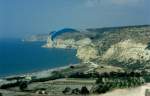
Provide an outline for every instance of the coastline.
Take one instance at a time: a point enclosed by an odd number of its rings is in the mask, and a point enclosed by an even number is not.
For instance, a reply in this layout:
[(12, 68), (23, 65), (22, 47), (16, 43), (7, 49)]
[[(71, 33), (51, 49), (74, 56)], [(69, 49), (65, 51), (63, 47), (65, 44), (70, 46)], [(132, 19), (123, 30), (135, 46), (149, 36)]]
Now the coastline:
[(52, 68), (46, 70), (35, 72), (34, 72), (28, 75), (35, 76), (38, 78), (43, 78), (51, 75), (51, 72), (56, 71), (57, 71), (68, 68), (72, 65), (76, 66), (80, 64), (72, 64), (64, 66), (60, 67)]
[(30, 77), (34, 76), (32, 77), (42, 78), (47, 77), (51, 75), (51, 72), (56, 71), (57, 71), (68, 68), (72, 65), (76, 66), (80, 64), (78, 63), (76, 64), (72, 64), (64, 66), (51, 68), (43, 70), (41, 70), (33, 72), (26, 73), (18, 74), (13, 75), (5, 76), (0, 77), (0, 80), (3, 80), (7, 78), (17, 77), (21, 77), (32, 76)]
[[(78, 63), (78, 58), (75, 56), (76, 50), (72, 49), (65, 49), (59, 48), (61, 49), (55, 48), (43, 48), (40, 46), (44, 44), (45, 43), (37, 42), (23, 42), (19, 39), (15, 39), (11, 40), (9, 39), (7, 40), (3, 40), (0, 42), (0, 46), (3, 46), (5, 43), (5, 47), (1, 47), (0, 49), (1, 51), (1, 56), (0, 54), (1, 59), (0, 70), (0, 79), (3, 78), (15, 76), (30, 74), (39, 72), (55, 68), (55, 67), (59, 67), (67, 65), (71, 63), (71, 64)], [(37, 54), (35, 55), (33, 57), (33, 54)], [(5, 54), (4, 56), (2, 55)], [(65, 59), (66, 58), (68, 59)]]

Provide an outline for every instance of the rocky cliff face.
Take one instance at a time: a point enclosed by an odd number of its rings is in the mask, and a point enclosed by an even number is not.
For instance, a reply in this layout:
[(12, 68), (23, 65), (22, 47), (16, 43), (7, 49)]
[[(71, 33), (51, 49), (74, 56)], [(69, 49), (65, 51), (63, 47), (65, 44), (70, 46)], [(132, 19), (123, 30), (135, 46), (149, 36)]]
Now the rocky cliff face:
[(87, 46), (82, 46), (78, 48), (77, 47), (77, 52), (76, 56), (84, 62), (89, 62), (94, 59), (97, 59), (98, 57), (98, 50), (96, 49), (97, 48), (92, 45), (85, 45)]
[(107, 59), (105, 60), (112, 59), (116, 59), (121, 62), (124, 61), (129, 61), (130, 59), (137, 60), (150, 60), (150, 50), (146, 49), (147, 45), (146, 44), (138, 43), (134, 42), (136, 41), (128, 40), (124, 40), (126, 41), (122, 41), (118, 43), (111, 46), (106, 52), (103, 56), (103, 59)]
[(53, 46), (53, 42), (49, 36), (48, 36), (46, 41), (47, 43), (41, 47), (49, 48), (52, 48)]
[[(101, 64), (101, 62), (109, 64), (110, 62), (108, 61), (112, 61), (123, 62), (127, 63), (132, 61), (132, 64), (136, 63), (137, 65), (137, 61), (140, 61), (140, 63), (150, 61), (150, 52), (149, 48), (150, 36), (150, 25), (140, 25), (138, 26), (133, 26), (117, 27), (103, 28), (87, 29), (86, 31), (74, 33), (73, 34), (69, 33), (66, 33), (62, 35), (57, 37), (57, 38), (54, 42), (54, 46), (52, 47), (61, 48), (76, 48), (77, 50), (77, 54), (76, 56), (82, 61), (87, 62), (99, 62), (97, 63)], [(51, 43), (52, 42), (48, 42), (47, 44)]]

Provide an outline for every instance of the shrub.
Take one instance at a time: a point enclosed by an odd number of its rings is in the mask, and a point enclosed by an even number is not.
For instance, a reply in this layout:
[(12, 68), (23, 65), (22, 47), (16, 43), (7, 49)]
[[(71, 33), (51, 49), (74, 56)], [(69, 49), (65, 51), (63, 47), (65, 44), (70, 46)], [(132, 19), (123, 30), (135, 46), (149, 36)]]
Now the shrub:
[(3, 84), (1, 87), (0, 85), (0, 89), (7, 89), (7, 88), (19, 86), (20, 82), (16, 82), (14, 83)]
[(21, 82), (19, 86), (20, 90), (23, 91), (28, 87), (27, 82), (25, 81), (23, 82)]
[(124, 77), (113, 77), (115, 76), (109, 77), (102, 77), (96, 80), (96, 85), (97, 85), (93, 92), (96, 93), (104, 93), (110, 90), (117, 88), (125, 88), (136, 87), (141, 85), (145, 83), (145, 81), (143, 77), (136, 77), (136, 75), (135, 75), (132, 73), (133, 74), (127, 75)]
[(70, 94), (71, 92), (71, 88), (69, 87), (67, 87), (61, 92), (65, 94)]
[(72, 90), (72, 94), (80, 94), (80, 90), (77, 88), (76, 88)]
[(1, 96), (3, 96), (1, 92), (0, 95)]
[(148, 42), (147, 45), (146, 49), (150, 50), (150, 42)]
[(89, 94), (89, 91), (86, 86), (83, 86), (81, 89), (81, 94)]

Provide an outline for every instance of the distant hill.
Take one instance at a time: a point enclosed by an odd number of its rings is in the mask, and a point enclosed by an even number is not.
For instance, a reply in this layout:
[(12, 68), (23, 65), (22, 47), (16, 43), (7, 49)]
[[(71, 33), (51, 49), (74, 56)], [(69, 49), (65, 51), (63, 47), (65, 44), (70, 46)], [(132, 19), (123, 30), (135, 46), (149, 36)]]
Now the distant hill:
[(47, 34), (36, 34), (38, 35), (34, 35), (23, 38), (22, 41), (31, 42), (44, 41), (46, 42), (49, 35)]
[(58, 36), (65, 33), (69, 33), (72, 32), (70, 33), (75, 32), (79, 32), (75, 29), (71, 28), (65, 28), (57, 31), (53, 31), (49, 34), (51, 35), (51, 40), (53, 40)]
[(96, 35), (93, 37), (94, 41), (96, 44), (96, 45), (105, 50), (107, 50), (110, 46), (119, 42), (122, 41), (130, 39), (138, 43), (148, 44), (146, 43), (150, 42), (150, 25), (139, 25), (135, 26), (127, 26), (115, 27), (101, 28), (87, 29), (88, 31), (93, 33), (94, 34)]

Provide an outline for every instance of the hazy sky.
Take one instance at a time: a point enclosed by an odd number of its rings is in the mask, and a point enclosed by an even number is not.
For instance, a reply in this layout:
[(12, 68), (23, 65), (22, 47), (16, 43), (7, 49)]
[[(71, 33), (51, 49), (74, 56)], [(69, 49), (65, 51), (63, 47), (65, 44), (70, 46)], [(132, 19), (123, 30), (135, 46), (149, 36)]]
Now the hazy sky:
[(150, 24), (150, 0), (0, 0), (0, 38), (18, 37), (22, 37), (33, 34), (46, 33), (47, 33), (53, 30), (58, 30), (65, 27), (78, 28), (82, 28), (82, 29), (86, 28), (105, 27), (113, 26), (128, 25), (149, 24)]

